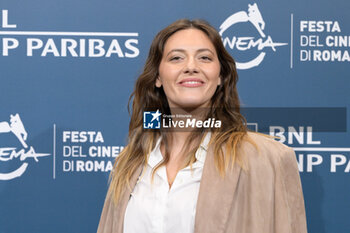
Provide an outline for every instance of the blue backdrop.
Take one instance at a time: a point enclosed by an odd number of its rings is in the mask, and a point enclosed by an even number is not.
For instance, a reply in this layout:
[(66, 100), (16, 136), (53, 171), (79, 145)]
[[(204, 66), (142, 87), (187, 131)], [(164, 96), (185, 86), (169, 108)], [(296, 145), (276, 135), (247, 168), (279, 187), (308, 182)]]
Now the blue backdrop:
[[(107, 181), (113, 160), (125, 146), (129, 120), (127, 102), (135, 81), (142, 69), (151, 42), (156, 33), (170, 23), (180, 18), (201, 18), (207, 20), (220, 32), (227, 49), (237, 61), (240, 80), (238, 86), (243, 107), (269, 108), (274, 116), (278, 115), (281, 109), (291, 108), (302, 120), (305, 108), (312, 110), (314, 120), (325, 120), (323, 124), (339, 123), (340, 127), (318, 130), (309, 123), (293, 124), (293, 118), (289, 123), (269, 122), (268, 133), (281, 136), (282, 142), (294, 148), (298, 159), (304, 193), (309, 233), (348, 233), (350, 229), (348, 212), (350, 208), (350, 154), (348, 116), (350, 80), (349, 76), (350, 18), (348, 14), (350, 2), (346, 0), (324, 1), (285, 1), (269, 0), (252, 2), (244, 0), (232, 1), (146, 1), (77, 0), (73, 1), (31, 0), (1, 0), (0, 5), (0, 233), (41, 232), (45, 233), (96, 232), (107, 188)], [(259, 131), (261, 124), (260, 113), (254, 112), (247, 117), (251, 127)], [(324, 108), (326, 114), (319, 109)]]

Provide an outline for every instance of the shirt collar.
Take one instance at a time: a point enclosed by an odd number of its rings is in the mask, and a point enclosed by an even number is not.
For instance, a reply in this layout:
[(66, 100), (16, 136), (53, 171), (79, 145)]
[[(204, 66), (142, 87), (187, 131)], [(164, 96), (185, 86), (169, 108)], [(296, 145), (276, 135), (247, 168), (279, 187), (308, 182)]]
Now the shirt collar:
[(150, 154), (148, 158), (148, 163), (151, 167), (152, 169), (159, 163), (163, 160), (163, 157), (160, 151), (160, 147), (161, 139), (163, 137), (159, 137), (157, 141), (156, 145)]
[[(211, 132), (208, 132), (205, 136), (200, 145), (198, 149), (195, 154), (196, 159), (202, 163), (204, 164), (205, 159), (207, 154), (208, 146), (211, 136)], [(161, 137), (159, 137), (157, 141), (156, 145), (150, 154), (148, 160), (148, 164), (153, 168), (163, 160), (163, 157), (160, 150)]]

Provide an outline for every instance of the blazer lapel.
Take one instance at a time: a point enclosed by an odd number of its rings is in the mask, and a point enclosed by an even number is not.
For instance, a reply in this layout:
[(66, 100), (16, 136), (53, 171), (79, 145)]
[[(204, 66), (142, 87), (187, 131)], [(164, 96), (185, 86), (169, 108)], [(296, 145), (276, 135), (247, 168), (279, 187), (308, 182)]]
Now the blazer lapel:
[(142, 170), (143, 164), (135, 171), (135, 172), (132, 176), (130, 182), (130, 188), (132, 189), (126, 188), (126, 189), (123, 194), (120, 201), (115, 208), (114, 214), (114, 218), (115, 220), (113, 226), (113, 233), (123, 233), (123, 229), (124, 219), (126, 209), (130, 196), (130, 195), (134, 188), (138, 179), (139, 175), (140, 175)]
[(235, 164), (233, 169), (228, 170), (224, 178), (221, 177), (215, 166), (213, 148), (209, 147), (203, 170), (196, 210), (194, 233), (210, 233), (214, 232), (219, 233), (223, 233), (225, 230), (226, 223), (228, 219), (235, 191), (241, 170), (240, 166)]

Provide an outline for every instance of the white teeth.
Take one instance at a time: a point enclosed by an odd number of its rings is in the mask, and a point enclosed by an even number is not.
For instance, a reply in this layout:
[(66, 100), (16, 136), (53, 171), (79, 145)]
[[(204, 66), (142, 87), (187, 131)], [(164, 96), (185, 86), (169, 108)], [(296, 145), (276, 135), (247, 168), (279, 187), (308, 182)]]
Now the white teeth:
[(185, 81), (187, 82), (182, 82), (184, 83), (193, 84), (197, 84), (202, 82), (194, 81)]

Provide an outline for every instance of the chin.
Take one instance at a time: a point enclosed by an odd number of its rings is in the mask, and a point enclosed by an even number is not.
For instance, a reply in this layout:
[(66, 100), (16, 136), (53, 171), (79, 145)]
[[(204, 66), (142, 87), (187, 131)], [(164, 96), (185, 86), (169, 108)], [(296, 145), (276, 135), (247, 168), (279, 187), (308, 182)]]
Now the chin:
[(188, 101), (184, 102), (175, 104), (180, 108), (189, 109), (193, 109), (198, 108), (205, 107), (209, 106), (209, 104), (205, 102), (197, 101)]

